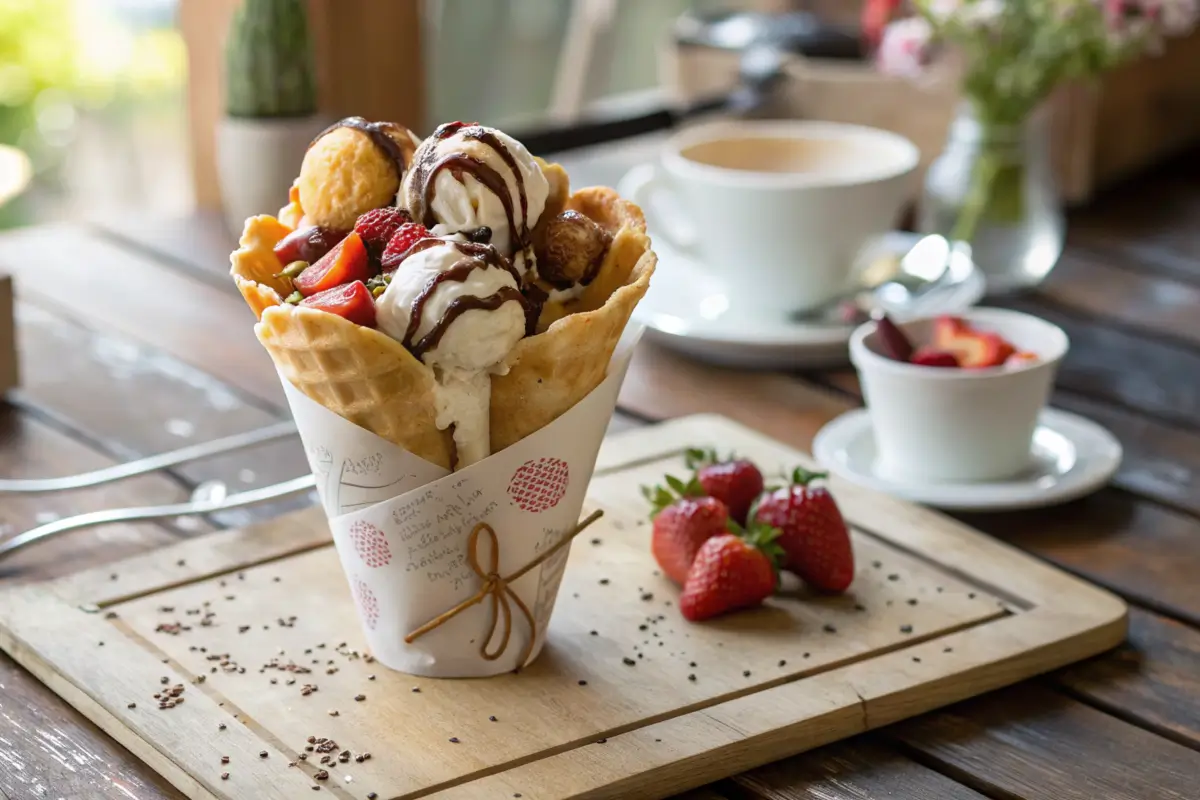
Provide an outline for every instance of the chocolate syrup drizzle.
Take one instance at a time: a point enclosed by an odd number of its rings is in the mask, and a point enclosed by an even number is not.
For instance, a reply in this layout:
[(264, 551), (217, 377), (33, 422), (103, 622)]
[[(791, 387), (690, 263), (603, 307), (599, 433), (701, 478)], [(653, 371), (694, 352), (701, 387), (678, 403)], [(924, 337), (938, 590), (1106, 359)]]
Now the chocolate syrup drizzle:
[(451, 301), (444, 313), (427, 334), (415, 342), (413, 340), (422, 321), (424, 307), (439, 285), (445, 282), (465, 282), (476, 269), (495, 267), (508, 271), (519, 285), (521, 277), (511, 263), (492, 246), (468, 242), (458, 242), (434, 237), (417, 241), (396, 260), (397, 264), (412, 254), (442, 244), (452, 244), (466, 257), (431, 278), (412, 302), (409, 323), (402, 342), (419, 360), (428, 350), (436, 347), (452, 323), (465, 312), (471, 310), (494, 310), (510, 300), (519, 302), (525, 314), (527, 329), (529, 324), (529, 305), (524, 295), (516, 287), (503, 287), (488, 297), (463, 295)]
[[(412, 166), (418, 204), (411, 209), (415, 218), (419, 218), (428, 227), (436, 226), (437, 220), (432, 210), (436, 178), (441, 171), (448, 169), (457, 181), (462, 182), (465, 174), (469, 174), (489, 189), (501, 202), (511, 234), (514, 253), (527, 251), (531, 243), (525, 180), (515, 158), (501, 140), (491, 130), (479, 125), (471, 125), (461, 122), (451, 122), (439, 126), (430, 137), (431, 142)], [(437, 159), (436, 144), (461, 131), (464, 138), (478, 141), (492, 149), (512, 171), (516, 183), (522, 226), (516, 226), (514, 198), (503, 176), (483, 161), (463, 153), (451, 153)]]
[(364, 133), (381, 153), (393, 163), (398, 179), (402, 179), (407, 168), (407, 157), (404, 148), (388, 132), (396, 132), (407, 138), (407, 131), (397, 124), (390, 122), (370, 122), (359, 116), (351, 116), (334, 123), (317, 135), (309, 145), (309, 149), (326, 135), (340, 128), (349, 128)]

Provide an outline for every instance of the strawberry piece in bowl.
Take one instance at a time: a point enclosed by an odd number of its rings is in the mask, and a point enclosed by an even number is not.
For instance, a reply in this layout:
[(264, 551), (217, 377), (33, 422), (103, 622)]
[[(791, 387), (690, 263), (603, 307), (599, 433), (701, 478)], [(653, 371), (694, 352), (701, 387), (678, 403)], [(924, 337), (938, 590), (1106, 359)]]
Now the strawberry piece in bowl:
[(943, 316), (935, 320), (932, 349), (955, 355), (959, 367), (968, 368), (985, 368), (1001, 366), (1015, 352), (1015, 348), (998, 333), (977, 330), (959, 317)]
[(299, 302), (299, 306), (316, 309), (341, 316), (347, 320), (366, 327), (374, 327), (376, 323), (375, 306), (370, 292), (362, 281), (355, 281), (348, 284), (337, 286), (305, 298)]
[(358, 233), (351, 232), (331, 250), (299, 274), (294, 280), (294, 288), (306, 298), (333, 288), (357, 281), (366, 282), (371, 276), (368, 252), (362, 239)]
[(960, 368), (959, 360), (954, 353), (930, 347), (922, 347), (917, 350), (910, 359), (910, 363), (916, 365), (943, 368)]

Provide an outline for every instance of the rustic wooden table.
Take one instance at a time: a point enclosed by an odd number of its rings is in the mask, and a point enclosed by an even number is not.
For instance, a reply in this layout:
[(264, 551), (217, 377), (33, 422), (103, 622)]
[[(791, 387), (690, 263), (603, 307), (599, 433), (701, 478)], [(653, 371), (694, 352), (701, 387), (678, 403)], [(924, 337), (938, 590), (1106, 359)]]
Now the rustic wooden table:
[[(1200, 158), (1183, 159), (1111, 193), (1072, 218), (1069, 251), (1041, 291), (1011, 303), (1064, 326), (1073, 341), (1053, 402), (1107, 425), (1123, 442), (1127, 457), (1112, 486), (1085, 500), (1052, 510), (965, 517), (968, 523), (1123, 595), (1133, 607), (1129, 643), (1116, 651), (1066, 670), (738, 776), (695, 793), (695, 798), (822, 798), (826, 800), (976, 798), (1012, 800), (1193, 799), (1200, 795), (1200, 399)], [(0, 268), (17, 277), (23, 386), (0, 407), (0, 477), (34, 477), (68, 474), (261, 426), (289, 415), (274, 370), (251, 332), (251, 317), (226, 274), (230, 239), (214, 215), (175, 220), (108, 219), (14, 231), (0, 237)], [(0, 654), (0, 798), (178, 798), (180, 794), (8, 658)], [(614, 430), (695, 412), (717, 411), (804, 449), (823, 423), (860, 402), (853, 372), (741, 373), (704, 367), (643, 343), (627, 378)], [(98, 508), (181, 500), (203, 481), (220, 480), (237, 489), (277, 482), (306, 470), (299, 442), (292, 440), (91, 491), (2, 498), (0, 537), (61, 516)], [(198, 521), (112, 526), (33, 547), (0, 564), (2, 581), (42, 580), (306, 504), (308, 497)], [(613, 181), (655, 143), (647, 140), (566, 157), (576, 184)]]

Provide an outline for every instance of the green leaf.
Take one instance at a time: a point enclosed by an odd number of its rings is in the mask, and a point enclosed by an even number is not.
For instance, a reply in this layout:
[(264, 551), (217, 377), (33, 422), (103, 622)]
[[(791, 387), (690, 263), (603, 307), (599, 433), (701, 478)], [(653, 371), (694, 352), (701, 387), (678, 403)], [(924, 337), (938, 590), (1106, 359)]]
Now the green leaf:
[(692, 447), (685, 450), (685, 460), (686, 466), (694, 471), (706, 466), (721, 462), (713, 448), (706, 449)]
[(827, 472), (816, 472), (807, 470), (803, 467), (796, 467), (791, 476), (791, 483), (794, 485), (807, 486), (811, 481), (829, 478)]
[(666, 475), (665, 480), (668, 486), (680, 496), (686, 496), (687, 486), (682, 480), (672, 475)]

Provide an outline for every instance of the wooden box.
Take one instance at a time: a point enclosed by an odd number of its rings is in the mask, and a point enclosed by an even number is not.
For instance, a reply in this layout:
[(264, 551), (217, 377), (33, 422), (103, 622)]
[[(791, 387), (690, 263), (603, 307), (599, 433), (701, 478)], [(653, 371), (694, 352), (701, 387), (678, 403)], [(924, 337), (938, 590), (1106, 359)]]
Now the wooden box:
[[(1047, 108), (1060, 189), (1068, 203), (1085, 203), (1094, 192), (1187, 149), (1200, 139), (1200, 50), (1200, 33), (1168, 42), (1163, 53), (1134, 62), (1103, 76), (1099, 83), (1062, 86), (1052, 97)], [(846, 122), (888, 129), (907, 136), (921, 148), (923, 169), (942, 151), (948, 127), (961, 100), (953, 67), (938, 67), (926, 80), (914, 81), (884, 76), (867, 64), (796, 58), (786, 66), (788, 79), (771, 111), (774, 115)], [(667, 43), (660, 60), (661, 83), (677, 101), (684, 102), (708, 96), (735, 85), (739, 56), (727, 51)]]

